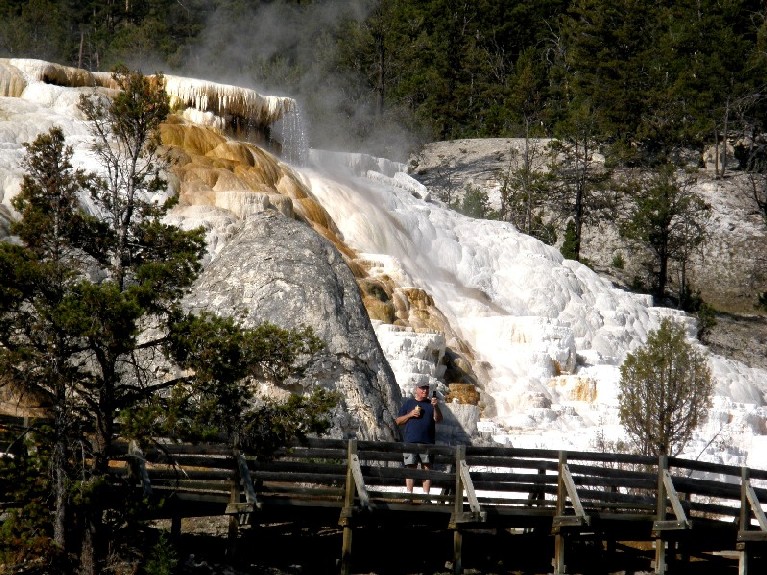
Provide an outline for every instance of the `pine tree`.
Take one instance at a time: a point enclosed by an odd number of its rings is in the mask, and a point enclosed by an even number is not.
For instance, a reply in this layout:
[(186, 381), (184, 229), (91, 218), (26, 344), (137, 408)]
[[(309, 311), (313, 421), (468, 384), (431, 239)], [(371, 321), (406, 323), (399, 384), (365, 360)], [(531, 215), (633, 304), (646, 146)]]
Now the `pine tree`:
[(465, 188), (463, 197), (458, 210), (465, 215), (475, 218), (487, 218), (491, 215), (491, 211), (487, 192), (483, 190), (480, 187), (469, 184)]
[(676, 455), (683, 449), (700, 423), (705, 420), (711, 401), (713, 382), (705, 357), (686, 342), (684, 328), (665, 317), (657, 330), (649, 333), (646, 345), (626, 357), (620, 369), (621, 375), (619, 386), (620, 421), (641, 455)]
[(680, 176), (672, 166), (668, 165), (645, 180), (638, 178), (629, 179), (624, 187), (630, 206), (620, 226), (620, 232), (623, 237), (649, 250), (653, 255), (652, 266), (656, 298), (665, 297), (670, 263), (676, 263), (681, 271), (679, 297), (688, 289), (685, 268), (694, 252), (702, 245), (707, 236), (706, 226), (710, 217), (710, 206), (692, 191), (693, 180), (689, 177)]
[(526, 140), (520, 153), (512, 148), (509, 153), (509, 161), (506, 168), (499, 172), (501, 203), (499, 217), (514, 224), (520, 232), (527, 234), (552, 244), (548, 227), (543, 225), (544, 211), (551, 194), (553, 183), (549, 173), (543, 170), (543, 159), (546, 152), (539, 142)]
[(559, 183), (553, 192), (560, 217), (573, 223), (573, 242), (571, 246), (573, 259), (579, 260), (584, 227), (597, 222), (604, 214), (612, 209), (612, 203), (605, 189), (605, 184), (609, 179), (612, 172), (597, 160), (599, 142), (597, 120), (598, 113), (592, 108), (590, 100), (586, 99), (578, 104), (571, 104), (565, 119), (558, 123), (556, 130), (558, 138), (549, 145), (549, 154), (551, 170), (549, 177)]
[(89, 257), (98, 258), (103, 252), (104, 225), (80, 209), (78, 194), (94, 185), (93, 177), (71, 167), (72, 149), (64, 145), (64, 136), (60, 128), (53, 128), (26, 146), (27, 154), (23, 163), (26, 170), (20, 192), (11, 202), (23, 217), (10, 228), (25, 246), (0, 242), (0, 371), (17, 395), (39, 399), (51, 409), (52, 423), (38, 435), (48, 447), (39, 450), (48, 467), (49, 486), (53, 501), (52, 536), (56, 549), (61, 553), (68, 548), (67, 529), (70, 507), (68, 494), (73, 482), (72, 447), (78, 441), (79, 417), (72, 393), (80, 376), (77, 362), (72, 361), (82, 350), (82, 339), (69, 329), (69, 311), (72, 289), (83, 280)]
[[(115, 501), (115, 487), (107, 473), (117, 414), (141, 398), (157, 393), (158, 384), (149, 379), (143, 365), (159, 343), (138, 339), (149, 326), (160, 330), (177, 316), (178, 300), (197, 274), (205, 243), (200, 230), (186, 232), (161, 223), (161, 217), (172, 203), (159, 172), (156, 131), (169, 111), (164, 87), (139, 74), (120, 70), (113, 78), (124, 89), (113, 101), (83, 98), (82, 109), (91, 121), (106, 179), (70, 169), (71, 150), (64, 147), (62, 131), (55, 129), (28, 146), (24, 187), (14, 202), (23, 219), (13, 227), (23, 245), (2, 244), (2, 265), (7, 271), (1, 279), (0, 333), (3, 343), (2, 361), (14, 387), (24, 393), (34, 392), (47, 398), (54, 418), (51, 455), (56, 505), (53, 533), (58, 547), (79, 555), (83, 573), (97, 573), (103, 566), (106, 542), (115, 536), (108, 529), (120, 527), (120, 513), (110, 515), (115, 521), (108, 525), (104, 523), (105, 509), (123, 510)], [(84, 525), (82, 541), (66, 541), (77, 536), (66, 510), (76, 506), (79, 525)], [(89, 194), (100, 218), (86, 215), (81, 205)], [(76, 481), (67, 469), (76, 462), (80, 468)], [(80, 493), (77, 504), (66, 500), (70, 492)], [(70, 442), (78, 442), (80, 450), (70, 451)]]

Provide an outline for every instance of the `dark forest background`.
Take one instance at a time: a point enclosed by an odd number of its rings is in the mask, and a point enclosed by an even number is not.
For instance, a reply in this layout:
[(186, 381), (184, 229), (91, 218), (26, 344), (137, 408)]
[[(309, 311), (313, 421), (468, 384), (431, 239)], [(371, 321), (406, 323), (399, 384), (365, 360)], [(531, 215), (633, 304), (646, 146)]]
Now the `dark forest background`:
[(0, 0), (0, 56), (38, 58), (93, 70), (109, 71), (119, 62), (147, 73), (162, 71), (256, 88), (267, 94), (287, 94), (298, 99), (310, 123), (311, 146), (329, 148), (356, 148), (400, 160), (422, 142), (460, 138), (562, 136), (586, 126), (614, 165), (656, 165), (667, 162), (684, 147), (695, 148), (724, 139), (753, 138), (764, 130), (767, 61), (765, 3), (755, 0), (695, 0), (651, 2), (640, 0), (449, 0), (312, 1), (176, 0)]

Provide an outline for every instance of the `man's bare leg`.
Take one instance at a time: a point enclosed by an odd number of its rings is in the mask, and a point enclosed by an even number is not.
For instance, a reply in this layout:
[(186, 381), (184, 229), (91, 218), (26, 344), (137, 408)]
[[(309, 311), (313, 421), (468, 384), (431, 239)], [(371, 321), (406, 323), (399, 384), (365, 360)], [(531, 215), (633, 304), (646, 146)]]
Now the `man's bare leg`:
[[(411, 478), (406, 478), (406, 489), (408, 493), (412, 493), (414, 488), (414, 480)], [(412, 469), (416, 468), (418, 466), (414, 465), (406, 465), (407, 468)]]
[[(423, 492), (428, 495), (430, 493), (431, 481), (430, 479), (425, 479), (423, 482)], [(422, 464), (422, 468), (425, 470), (429, 470), (430, 468), (430, 464)]]

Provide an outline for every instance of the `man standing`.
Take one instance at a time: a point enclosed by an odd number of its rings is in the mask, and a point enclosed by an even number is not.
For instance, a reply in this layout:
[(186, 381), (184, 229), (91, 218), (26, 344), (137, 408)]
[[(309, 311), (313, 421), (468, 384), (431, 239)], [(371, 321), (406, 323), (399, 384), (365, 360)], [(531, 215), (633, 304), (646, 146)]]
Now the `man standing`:
[[(429, 398), (429, 384), (416, 384), (413, 398), (408, 398), (403, 404), (395, 421), (398, 426), (404, 426), (403, 435), (403, 442), (408, 443), (435, 444), (436, 424), (442, 420), (442, 416), (435, 393)], [(416, 468), (420, 459), (421, 467), (426, 470), (431, 469), (431, 460), (429, 454), (404, 453), (404, 465), (409, 468)], [(423, 494), (429, 494), (431, 481), (426, 478), (423, 482)], [(406, 478), (406, 486), (408, 493), (413, 493), (414, 481), (410, 478)]]

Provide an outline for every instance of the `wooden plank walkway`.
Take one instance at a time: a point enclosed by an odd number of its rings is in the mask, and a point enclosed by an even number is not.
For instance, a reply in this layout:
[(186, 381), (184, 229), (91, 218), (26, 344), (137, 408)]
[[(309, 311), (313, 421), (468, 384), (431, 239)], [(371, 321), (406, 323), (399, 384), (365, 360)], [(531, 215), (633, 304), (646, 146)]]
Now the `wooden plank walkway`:
[[(539, 533), (552, 539), (553, 574), (566, 574), (569, 544), (584, 538), (603, 542), (607, 548), (629, 541), (648, 541), (655, 546), (654, 573), (685, 573), (684, 557), (736, 557), (738, 574), (756, 573), (755, 561), (763, 568), (767, 537), (767, 519), (763, 510), (767, 499), (767, 471), (664, 457), (659, 459), (621, 454), (468, 446), (432, 446), (350, 440), (313, 439), (281, 448), (272, 459), (263, 460), (216, 445), (164, 444), (143, 455), (124, 446), (125, 474), (132, 474), (137, 486), (166, 502), (159, 514), (172, 519), (176, 530), (183, 516), (229, 515), (233, 535), (244, 525), (296, 520), (344, 529), (339, 572), (352, 573), (354, 530), (372, 526), (418, 524), (431, 529), (450, 529), (453, 533), (453, 572), (462, 574), (463, 536), (473, 529), (505, 530), (514, 533)], [(432, 470), (408, 469), (402, 466), (402, 452), (429, 452), (434, 462)], [(421, 494), (420, 481), (429, 478), (433, 489), (429, 496)], [(404, 493), (405, 478), (412, 478), (417, 486), (413, 495)]]

